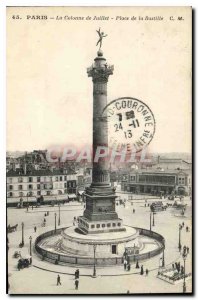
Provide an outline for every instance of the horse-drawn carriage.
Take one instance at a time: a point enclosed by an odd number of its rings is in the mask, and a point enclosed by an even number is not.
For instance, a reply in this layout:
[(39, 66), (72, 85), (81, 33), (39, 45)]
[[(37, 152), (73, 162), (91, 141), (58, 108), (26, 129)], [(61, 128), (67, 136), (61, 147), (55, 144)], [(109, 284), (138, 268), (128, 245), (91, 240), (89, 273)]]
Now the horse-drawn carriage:
[(17, 230), (18, 224), (14, 225), (15, 226), (10, 226), (10, 223), (7, 227), (7, 232), (10, 233), (15, 232)]

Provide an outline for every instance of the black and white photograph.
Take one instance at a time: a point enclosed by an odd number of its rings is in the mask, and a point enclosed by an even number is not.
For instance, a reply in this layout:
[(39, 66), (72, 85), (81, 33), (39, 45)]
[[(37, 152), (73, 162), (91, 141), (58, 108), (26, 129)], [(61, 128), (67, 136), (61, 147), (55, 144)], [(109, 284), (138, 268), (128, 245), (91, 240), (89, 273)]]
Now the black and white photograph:
[(192, 6), (97, 6), (6, 6), (6, 17), (6, 170), (7, 294), (14, 295), (106, 295), (193, 294), (193, 216), (192, 139)]

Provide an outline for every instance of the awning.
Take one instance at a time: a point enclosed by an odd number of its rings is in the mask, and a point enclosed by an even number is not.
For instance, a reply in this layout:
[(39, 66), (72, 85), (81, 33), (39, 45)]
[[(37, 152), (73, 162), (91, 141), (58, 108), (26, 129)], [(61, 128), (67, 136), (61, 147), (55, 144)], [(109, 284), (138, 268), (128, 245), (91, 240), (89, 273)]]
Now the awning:
[(68, 198), (71, 199), (72, 199), (76, 198), (76, 194), (68, 194)]

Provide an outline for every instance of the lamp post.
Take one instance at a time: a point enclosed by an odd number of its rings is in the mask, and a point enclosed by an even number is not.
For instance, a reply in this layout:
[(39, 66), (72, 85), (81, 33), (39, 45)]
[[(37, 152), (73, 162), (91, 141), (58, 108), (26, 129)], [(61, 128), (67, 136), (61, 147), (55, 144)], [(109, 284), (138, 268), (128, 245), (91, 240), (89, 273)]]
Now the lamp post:
[(58, 208), (59, 206), (59, 213), (58, 222), (58, 226), (60, 226), (60, 202)]
[(32, 236), (29, 237), (30, 243), (30, 247), (29, 245), (30, 249), (29, 247), (30, 256), (32, 256)]
[(94, 263), (93, 274), (93, 278), (96, 278), (96, 256), (95, 258), (96, 254), (96, 249), (97, 245), (95, 244), (93, 245), (94, 253)]
[(186, 293), (186, 289), (185, 274), (185, 264), (187, 256), (186, 248), (183, 252), (182, 256), (184, 261), (184, 276), (183, 289), (183, 293)]
[(155, 222), (154, 218), (155, 212), (153, 212), (153, 224), (151, 225), (155, 226)]
[(165, 256), (164, 255), (165, 245), (163, 249), (162, 263), (162, 267), (165, 267)]
[(27, 213), (28, 211), (28, 205), (29, 207), (28, 199), (29, 193), (27, 191)]
[(180, 252), (181, 249), (181, 234), (182, 226), (183, 225), (179, 224), (179, 241), (178, 246)]
[(21, 223), (22, 229), (22, 238), (21, 245), (23, 248), (24, 244), (24, 222)]
[(150, 212), (150, 232), (151, 230), (151, 224), (152, 212)]
[(55, 214), (55, 234), (56, 232), (56, 218), (57, 214), (55, 212), (54, 216)]

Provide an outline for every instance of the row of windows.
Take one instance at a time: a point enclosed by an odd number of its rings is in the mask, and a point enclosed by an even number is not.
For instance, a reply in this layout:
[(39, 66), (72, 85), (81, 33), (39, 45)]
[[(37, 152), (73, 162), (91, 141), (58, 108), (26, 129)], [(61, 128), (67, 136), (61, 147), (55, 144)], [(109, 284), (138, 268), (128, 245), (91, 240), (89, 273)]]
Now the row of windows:
[[(67, 176), (56, 176), (55, 179), (55, 181), (67, 181)], [(47, 181), (48, 178), (51, 182), (53, 181), (53, 177), (43, 177), (43, 181)], [(21, 183), (23, 182), (23, 177), (18, 177), (18, 182)], [(28, 177), (28, 182), (33, 182), (33, 177)], [(13, 178), (8, 178), (8, 182), (11, 183), (13, 182)], [(37, 177), (37, 182), (40, 182), (41, 181), (41, 177)]]
[[(37, 184), (37, 189), (41, 189), (42, 186), (42, 189), (49, 189), (47, 188), (53, 189), (53, 185), (51, 184)], [(68, 182), (68, 187), (70, 188), (74, 188), (76, 187), (76, 183), (75, 181), (73, 182)], [(18, 190), (23, 190), (24, 188), (24, 186), (22, 185), (18, 185)], [(33, 185), (31, 184), (29, 184), (28, 187), (28, 189), (33, 189)], [(13, 190), (13, 185), (10, 185), (8, 186), (9, 190)], [(64, 183), (64, 188), (67, 188), (67, 183)], [(57, 183), (56, 185), (55, 183), (54, 188), (58, 188)]]

